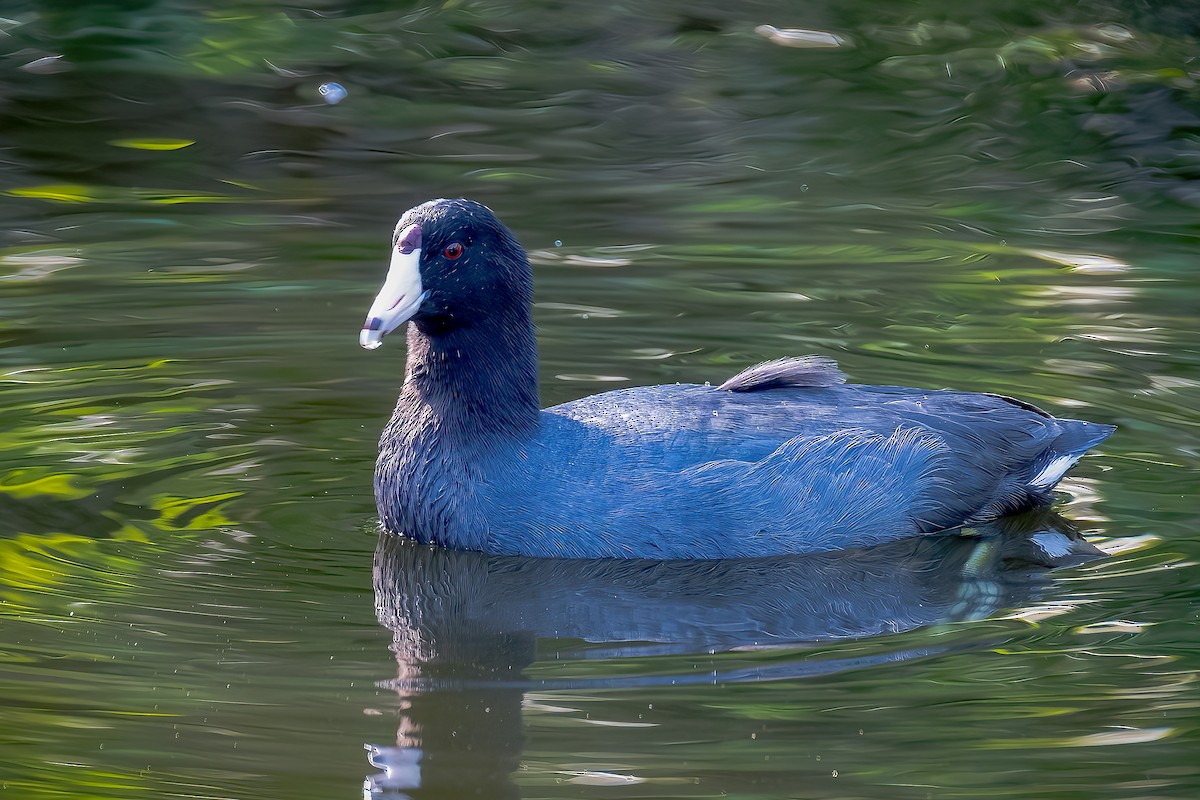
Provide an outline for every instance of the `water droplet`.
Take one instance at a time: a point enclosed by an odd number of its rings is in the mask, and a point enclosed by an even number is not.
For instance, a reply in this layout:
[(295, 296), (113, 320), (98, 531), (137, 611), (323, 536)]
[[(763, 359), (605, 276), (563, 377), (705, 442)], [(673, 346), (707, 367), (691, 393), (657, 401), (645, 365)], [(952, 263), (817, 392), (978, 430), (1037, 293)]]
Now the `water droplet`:
[(713, 416), (716, 417), (718, 416), (718, 411), (714, 410), (712, 413)]
[(711, 387), (711, 385), (710, 381), (705, 380), (704, 385), (706, 387)]
[(560, 240), (555, 240), (554, 245), (556, 247), (561, 247), (562, 245), (562, 241)]
[(809, 186), (807, 184), (803, 184), (799, 187), (801, 192), (806, 192), (809, 190)]
[(348, 94), (347, 90), (340, 84), (335, 82), (327, 82), (319, 87), (318, 91), (327, 104), (333, 105), (342, 101)]

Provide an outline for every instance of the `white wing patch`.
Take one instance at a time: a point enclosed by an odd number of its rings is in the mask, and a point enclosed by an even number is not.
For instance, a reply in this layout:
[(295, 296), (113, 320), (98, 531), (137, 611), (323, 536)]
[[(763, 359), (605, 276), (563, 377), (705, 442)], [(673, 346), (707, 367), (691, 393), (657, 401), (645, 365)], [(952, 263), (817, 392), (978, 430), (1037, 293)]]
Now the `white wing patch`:
[(1048, 488), (1057, 483), (1063, 476), (1078, 460), (1079, 455), (1062, 455), (1052, 460), (1029, 482), (1030, 486), (1041, 489)]

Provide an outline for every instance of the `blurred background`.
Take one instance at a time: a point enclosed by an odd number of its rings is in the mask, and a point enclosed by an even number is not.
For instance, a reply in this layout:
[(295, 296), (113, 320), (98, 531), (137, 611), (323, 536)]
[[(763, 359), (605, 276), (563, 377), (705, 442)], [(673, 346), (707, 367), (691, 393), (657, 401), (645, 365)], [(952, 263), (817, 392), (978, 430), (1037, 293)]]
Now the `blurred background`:
[[(1191, 798), (1200, 794), (1196, 479), (1200, 470), (1200, 291), (1196, 223), (1200, 198), (1200, 4), (1193, 2), (708, 2), (612, 3), (457, 0), (433, 4), (7, 0), (0, 12), (0, 798), (332, 797), (353, 794), (371, 771), (362, 744), (412, 746), (414, 702), (450, 732), (424, 742), (425, 760), (457, 765), (447, 743), (469, 729), (492, 771), (413, 789), (418, 796)], [(830, 355), (857, 381), (1002, 392), (1121, 429), (1062, 484), (1059, 509), (1110, 556), (1013, 591), (957, 562), (942, 612), (883, 627), (821, 632), (804, 644), (646, 650), (621, 644), (646, 632), (527, 630), (519, 654), (498, 644), (488, 668), (532, 682), (500, 700), (512, 716), (489, 729), (460, 684), (410, 682), (428, 664), (480, 659), (476, 627), (427, 632), (378, 579), (397, 558), (377, 549), (371, 478), (376, 441), (402, 378), (403, 342), (365, 354), (356, 333), (383, 276), (391, 226), (407, 207), (437, 196), (467, 196), (489, 204), (528, 248), (535, 269), (543, 404), (641, 383), (720, 381), (758, 360), (796, 354)], [(426, 566), (471, 580), (497, 567), (470, 562)]]

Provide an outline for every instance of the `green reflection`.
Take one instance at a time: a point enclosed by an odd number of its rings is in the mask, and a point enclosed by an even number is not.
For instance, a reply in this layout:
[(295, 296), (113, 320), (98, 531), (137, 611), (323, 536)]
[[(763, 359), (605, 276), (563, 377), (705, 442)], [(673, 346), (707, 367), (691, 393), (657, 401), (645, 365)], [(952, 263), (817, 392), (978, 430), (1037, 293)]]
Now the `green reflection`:
[[(377, 3), (20, 2), (3, 11), (0, 325), (0, 795), (48, 797), (331, 797), (357, 791), (368, 768), (361, 743), (396, 741), (404, 704), (384, 683), (398, 676), (389, 633), (377, 626), (370, 594), (375, 440), (403, 379), (401, 347), (363, 354), (354, 339), (382, 271), (397, 213), (428, 196), (475, 196), (493, 206), (534, 253), (544, 403), (637, 383), (721, 381), (754, 361), (808, 352), (835, 357), (856, 381), (1000, 391), (1121, 428), (1061, 486), (1060, 507), (1115, 555), (1107, 562), (1058, 574), (1039, 596), (981, 619), (788, 650), (633, 656), (619, 642), (537, 639), (527, 679), (630, 679), (624, 688), (527, 692), (513, 784), (524, 796), (851, 797), (1191, 798), (1197, 793), (1196, 478), (1200, 462), (1200, 356), (1197, 352), (1195, 15), (1185, 3), (861, 3), (734, 5), (456, 2), (406, 7)], [(865, 667), (810, 678), (704, 684), (709, 673), (864, 658)], [(760, 26), (824, 30), (849, 46), (816, 50), (779, 46), (755, 31)], [(423, 696), (453, 730), (470, 719), (455, 688)], [(926, 648), (939, 653), (888, 664), (885, 654)], [(327, 104), (318, 87), (336, 80), (346, 98)], [(696, 679), (684, 686), (637, 684), (666, 675)], [(476, 794), (468, 779), (433, 798)]]

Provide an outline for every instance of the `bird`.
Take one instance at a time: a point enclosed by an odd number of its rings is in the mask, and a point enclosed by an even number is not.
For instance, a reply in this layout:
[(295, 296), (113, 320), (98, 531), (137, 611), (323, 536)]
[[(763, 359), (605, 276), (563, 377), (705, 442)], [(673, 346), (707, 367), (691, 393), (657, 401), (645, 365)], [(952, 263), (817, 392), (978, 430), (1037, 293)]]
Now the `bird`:
[(430, 200), (404, 212), (394, 230), (388, 272), (360, 331), (360, 346), (373, 351), (387, 334), (408, 323), (405, 375), (393, 414), (382, 431), (373, 479), (381, 528), (422, 543), (454, 549), (543, 558), (726, 559), (843, 550), (967, 526), (1052, 502), (1052, 489), (1081, 456), (1116, 430), (1110, 425), (1055, 417), (1029, 403), (1000, 394), (852, 384), (832, 359), (816, 356), (785, 358), (754, 365), (718, 385), (678, 384), (621, 388), (542, 409), (539, 402), (532, 271), (528, 257), (512, 232), (484, 204), (462, 198)]

